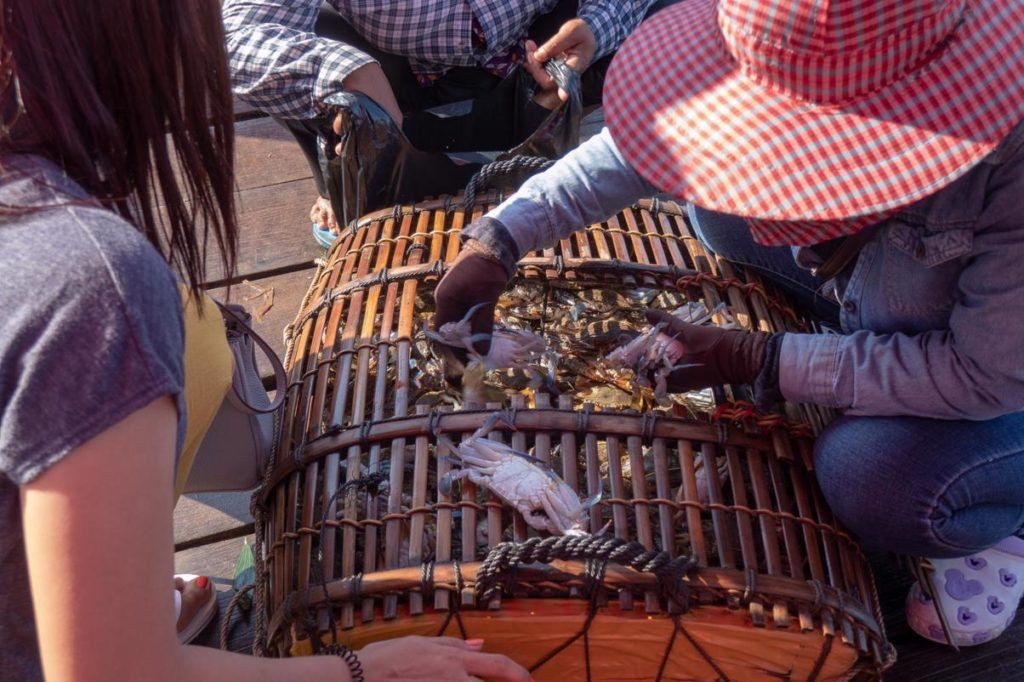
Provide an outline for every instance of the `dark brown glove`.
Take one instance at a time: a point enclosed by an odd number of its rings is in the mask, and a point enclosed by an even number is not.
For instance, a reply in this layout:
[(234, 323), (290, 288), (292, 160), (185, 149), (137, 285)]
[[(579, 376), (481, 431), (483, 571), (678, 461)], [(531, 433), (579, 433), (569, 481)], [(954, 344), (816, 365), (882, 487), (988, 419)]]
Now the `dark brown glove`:
[(495, 305), (509, 283), (509, 277), (505, 268), (497, 257), (491, 254), (477, 240), (471, 239), (464, 244), (463, 249), (439, 283), (435, 291), (435, 330), (447, 323), (461, 320), (475, 306), (480, 306), (474, 313), (472, 319), (472, 331), (474, 335), (481, 335), (481, 339), (473, 344), (476, 351), (484, 356), (491, 350), (489, 337), (493, 330)]
[(676, 365), (690, 365), (672, 371), (668, 378), (668, 388), (670, 392), (684, 392), (724, 384), (754, 384), (765, 365), (768, 342), (772, 335), (767, 333), (724, 329), (710, 325), (695, 325), (687, 323), (664, 311), (650, 309), (645, 312), (648, 321), (654, 324), (664, 323), (663, 333), (679, 340), (685, 350)]

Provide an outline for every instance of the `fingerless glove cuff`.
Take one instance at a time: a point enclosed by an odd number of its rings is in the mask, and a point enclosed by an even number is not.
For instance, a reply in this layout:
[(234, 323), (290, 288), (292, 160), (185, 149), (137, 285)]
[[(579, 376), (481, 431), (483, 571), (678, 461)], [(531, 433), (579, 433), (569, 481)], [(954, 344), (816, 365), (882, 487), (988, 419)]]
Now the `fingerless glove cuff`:
[(775, 333), (770, 336), (764, 346), (764, 361), (753, 385), (756, 410), (762, 412), (772, 412), (783, 399), (779, 386), (779, 373), (780, 355), (784, 333)]
[(480, 243), (486, 252), (500, 262), (505, 269), (507, 276), (511, 280), (515, 273), (517, 264), (520, 256), (517, 244), (509, 231), (500, 221), (485, 216), (478, 219), (462, 231), (460, 238), (464, 241), (472, 239)]

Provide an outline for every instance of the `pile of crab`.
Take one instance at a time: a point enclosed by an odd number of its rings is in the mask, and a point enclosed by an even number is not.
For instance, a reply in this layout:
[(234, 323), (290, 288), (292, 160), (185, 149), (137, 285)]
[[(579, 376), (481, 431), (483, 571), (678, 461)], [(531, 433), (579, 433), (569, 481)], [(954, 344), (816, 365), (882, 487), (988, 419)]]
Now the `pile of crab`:
[[(710, 390), (671, 395), (664, 381), (674, 366), (667, 351), (674, 341), (644, 319), (646, 308), (664, 310), (695, 324), (731, 325), (731, 317), (723, 305), (710, 311), (702, 302), (690, 300), (676, 292), (645, 288), (617, 289), (524, 281), (515, 285), (501, 297), (496, 308), (496, 324), (489, 353), (483, 358), (473, 350), (475, 341), (467, 318), (432, 331), (426, 323), (417, 335), (413, 363), (413, 386), (419, 404), (483, 405), (492, 402), (505, 402), (510, 393), (522, 392), (530, 403), (536, 391), (571, 396), (575, 409), (589, 403), (601, 409), (646, 411), (658, 407), (673, 407), (678, 414), (696, 417), (714, 408)], [(424, 298), (418, 304), (421, 319), (429, 319), (431, 302)], [(469, 361), (461, 363), (445, 348), (462, 350)], [(459, 381), (444, 381), (444, 377), (457, 377)]]
[[(703, 303), (691, 301), (676, 293), (653, 289), (628, 289), (551, 287), (550, 283), (520, 282), (503, 296), (496, 309), (496, 321), (487, 355), (478, 353), (469, 321), (477, 309), (470, 310), (463, 319), (433, 330), (425, 324), (417, 343), (413, 372), (418, 401), (478, 407), (495, 402), (504, 403), (510, 390), (532, 395), (541, 390), (553, 395), (570, 394), (577, 409), (588, 402), (602, 409), (650, 409), (656, 406), (673, 406), (690, 414), (707, 413), (714, 403), (709, 390), (674, 396), (668, 393), (666, 380), (680, 354), (679, 341), (645, 321), (644, 310), (650, 308), (665, 310), (692, 324), (732, 324), (725, 306), (709, 310)], [(457, 445), (441, 437), (439, 442), (454, 470), (437, 483), (441, 493), (449, 494), (456, 480), (465, 479), (487, 489), (521, 513), (525, 521), (534, 528), (556, 534), (584, 532), (588, 511), (600, 500), (600, 493), (584, 501), (545, 463), (529, 454), (485, 437), (497, 423), (496, 417)], [(705, 480), (707, 472), (698, 455), (698, 479)]]

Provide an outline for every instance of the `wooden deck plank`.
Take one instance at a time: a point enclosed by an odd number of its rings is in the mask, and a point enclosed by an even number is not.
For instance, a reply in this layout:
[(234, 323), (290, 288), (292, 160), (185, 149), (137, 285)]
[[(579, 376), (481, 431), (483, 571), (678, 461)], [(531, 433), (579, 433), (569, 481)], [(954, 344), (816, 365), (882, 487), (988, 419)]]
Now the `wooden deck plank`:
[[(240, 192), (238, 198), (240, 234), (235, 281), (243, 278), (271, 274), (303, 264), (311, 264), (314, 259), (324, 254), (324, 250), (314, 241), (310, 231), (309, 210), (316, 193), (313, 181), (307, 178), (267, 186), (255, 187)], [(224, 278), (216, 250), (212, 248), (208, 260), (206, 282), (218, 282)]]
[[(210, 294), (219, 300), (240, 303), (254, 315), (254, 329), (271, 345), (282, 361), (284, 357), (283, 332), (286, 326), (292, 322), (298, 312), (300, 302), (310, 285), (316, 269), (308, 269), (256, 280), (249, 284), (242, 283), (228, 288), (211, 289)], [(264, 355), (257, 349), (257, 362), (262, 376), (267, 377), (273, 374)], [(272, 299), (272, 306), (257, 320), (255, 315)]]
[(196, 493), (182, 496), (174, 510), (174, 537), (176, 550), (251, 533), (253, 520), (250, 511), (250, 491), (237, 492)]
[(313, 178), (308, 165), (292, 135), (271, 118), (258, 118), (236, 123), (235, 128), (236, 137), (235, 168), (236, 186), (242, 192), (252, 188), (276, 185), (295, 180)]
[[(220, 647), (220, 621), (233, 594), (232, 585), (235, 567), (243, 542), (243, 538), (232, 539), (177, 552), (175, 556), (175, 573), (189, 573), (208, 576), (218, 592), (219, 611), (215, 618), (193, 643), (201, 646)], [(251, 623), (243, 618), (232, 630), (229, 649), (248, 653), (251, 649), (252, 635)], [(251, 544), (253, 537), (248, 535), (245, 539)], [(238, 621), (239, 613), (234, 618)]]

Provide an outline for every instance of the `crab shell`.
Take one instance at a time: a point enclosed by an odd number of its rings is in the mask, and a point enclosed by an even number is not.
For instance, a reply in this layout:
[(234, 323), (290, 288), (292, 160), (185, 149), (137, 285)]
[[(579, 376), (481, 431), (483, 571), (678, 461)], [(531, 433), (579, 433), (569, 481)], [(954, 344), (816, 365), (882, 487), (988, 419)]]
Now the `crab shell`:
[(475, 436), (465, 440), (457, 446), (457, 454), (463, 469), (453, 473), (452, 478), (466, 477), (473, 483), (485, 487), (519, 512), (531, 527), (559, 535), (580, 530), (585, 508), (572, 488), (521, 453), (502, 443)]

